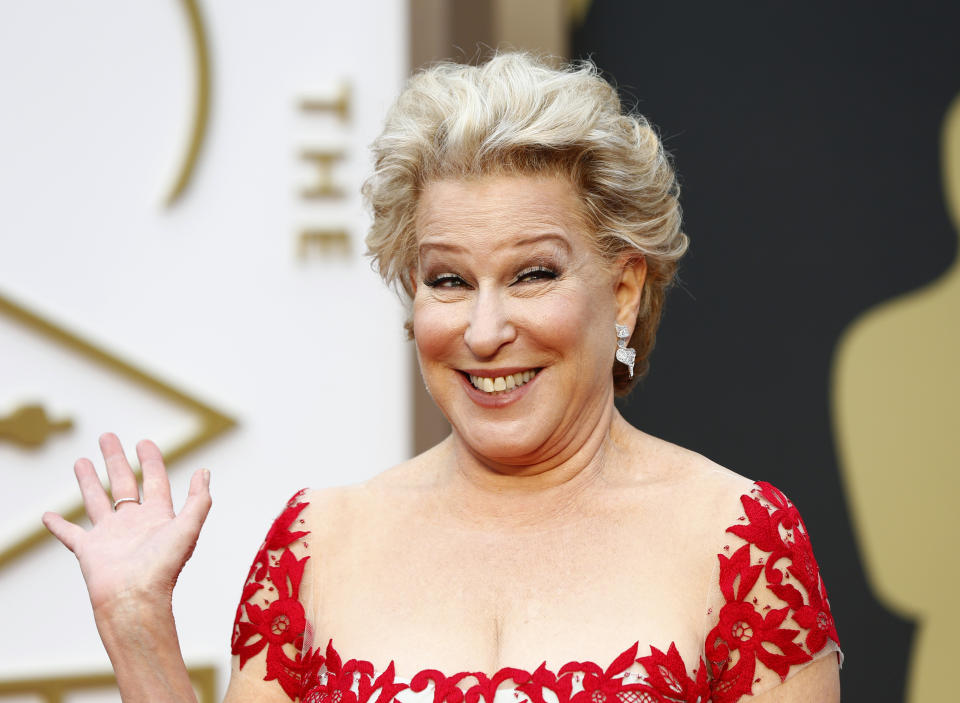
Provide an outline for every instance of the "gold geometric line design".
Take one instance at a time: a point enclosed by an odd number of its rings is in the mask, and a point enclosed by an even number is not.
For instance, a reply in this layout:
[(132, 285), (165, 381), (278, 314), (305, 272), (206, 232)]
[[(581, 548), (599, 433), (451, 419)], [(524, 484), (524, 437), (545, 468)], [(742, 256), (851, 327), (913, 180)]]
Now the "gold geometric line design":
[[(67, 696), (82, 691), (116, 687), (116, 678), (112, 673), (63, 675), (6, 680), (0, 681), (0, 698), (29, 695), (41, 697), (47, 703), (62, 703)], [(214, 703), (216, 699), (216, 669), (211, 666), (187, 668), (191, 682), (199, 695), (199, 703)]]
[[(48, 338), (52, 341), (171, 402), (187, 409), (199, 417), (201, 421), (200, 429), (184, 441), (164, 451), (165, 462), (171, 466), (189, 453), (207, 443), (235, 426), (236, 421), (223, 413), (85, 340), (73, 333), (46, 320), (0, 293), (0, 317), (6, 317)], [(0, 570), (18, 557), (33, 549), (51, 535), (41, 524), (37, 528), (0, 550)], [(62, 514), (66, 519), (74, 522), (84, 518), (85, 511), (81, 501)], [(138, 466), (135, 473), (141, 478)]]
[(197, 161), (208, 123), (210, 107), (211, 79), (209, 47), (204, 24), (196, 0), (182, 0), (183, 8), (187, 16), (193, 48), (195, 75), (195, 103), (190, 135), (185, 156), (173, 185), (164, 202), (164, 207), (171, 207), (185, 191)]

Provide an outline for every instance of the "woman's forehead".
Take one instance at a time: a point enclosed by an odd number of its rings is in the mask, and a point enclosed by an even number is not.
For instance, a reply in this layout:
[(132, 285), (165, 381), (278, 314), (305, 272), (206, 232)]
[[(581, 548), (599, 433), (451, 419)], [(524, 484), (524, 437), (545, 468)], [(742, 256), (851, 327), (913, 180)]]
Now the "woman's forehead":
[(416, 226), (418, 247), (421, 252), (433, 249), (454, 250), (458, 248), (521, 246), (534, 246), (540, 244), (573, 248), (585, 233), (583, 206), (572, 184), (567, 179), (553, 176), (504, 176), (498, 175), (466, 179), (447, 179), (431, 182), (422, 191), (417, 207)]

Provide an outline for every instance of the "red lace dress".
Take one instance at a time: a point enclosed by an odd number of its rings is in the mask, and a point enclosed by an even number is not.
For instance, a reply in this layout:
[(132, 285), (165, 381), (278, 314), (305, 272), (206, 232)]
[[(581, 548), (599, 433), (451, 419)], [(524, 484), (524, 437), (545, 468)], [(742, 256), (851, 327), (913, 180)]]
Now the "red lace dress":
[(495, 672), (442, 672), (430, 668), (401, 679), (392, 662), (381, 672), (362, 659), (344, 660), (331, 641), (314, 645), (313, 631), (299, 596), (310, 544), (301, 514), (307, 506), (304, 490), (294, 496), (274, 523), (250, 568), (236, 616), (231, 647), (241, 669), (254, 657), (265, 656), (265, 680), (278, 686), (290, 699), (311, 703), (669, 703), (732, 703), (762, 693), (815, 660), (839, 650), (838, 637), (806, 529), (796, 507), (773, 485), (759, 482), (740, 498), (743, 514), (725, 531), (722, 550), (717, 556), (715, 591), (708, 600), (706, 633), (698, 661), (683, 661), (675, 643), (664, 649), (634, 643), (611, 662), (570, 662), (556, 670), (503, 668)]

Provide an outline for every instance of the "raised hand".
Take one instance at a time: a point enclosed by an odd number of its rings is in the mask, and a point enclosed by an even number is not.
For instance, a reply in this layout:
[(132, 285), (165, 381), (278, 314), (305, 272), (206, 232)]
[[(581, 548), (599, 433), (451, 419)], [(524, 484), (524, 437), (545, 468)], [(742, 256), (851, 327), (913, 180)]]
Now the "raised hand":
[(77, 556), (95, 613), (131, 599), (168, 604), (179, 573), (191, 555), (211, 504), (208, 470), (199, 470), (192, 476), (187, 499), (179, 514), (174, 513), (168, 480), (161, 453), (154, 443), (144, 439), (136, 447), (143, 475), (143, 500), (138, 503), (139, 490), (136, 479), (116, 435), (109, 433), (100, 437), (100, 446), (105, 462), (114, 504), (102, 486), (92, 462), (87, 459), (77, 460), (74, 469), (92, 527), (85, 529), (52, 512), (43, 514), (43, 522), (53, 535)]

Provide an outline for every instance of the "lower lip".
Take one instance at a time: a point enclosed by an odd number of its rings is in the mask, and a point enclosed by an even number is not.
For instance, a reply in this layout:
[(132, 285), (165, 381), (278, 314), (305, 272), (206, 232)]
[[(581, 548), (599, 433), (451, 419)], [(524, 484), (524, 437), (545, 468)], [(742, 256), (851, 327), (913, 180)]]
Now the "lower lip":
[(518, 401), (527, 393), (531, 385), (535, 383), (540, 375), (541, 371), (524, 384), (509, 391), (490, 393), (479, 390), (461, 372), (456, 372), (465, 388), (468, 395), (476, 404), (486, 408), (500, 408)]

